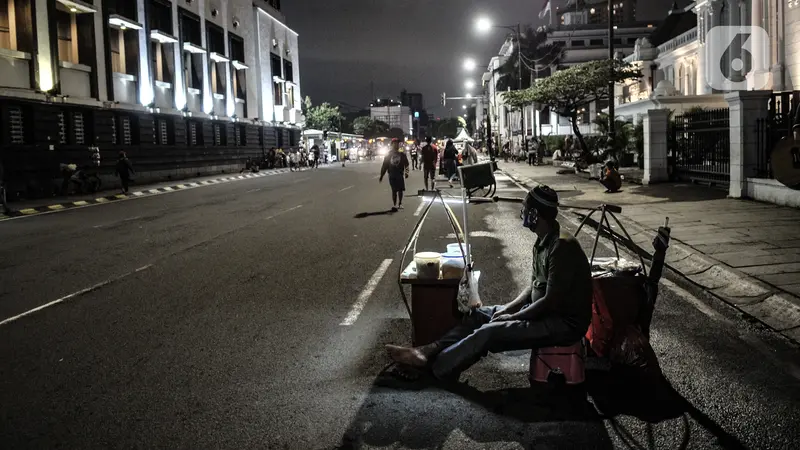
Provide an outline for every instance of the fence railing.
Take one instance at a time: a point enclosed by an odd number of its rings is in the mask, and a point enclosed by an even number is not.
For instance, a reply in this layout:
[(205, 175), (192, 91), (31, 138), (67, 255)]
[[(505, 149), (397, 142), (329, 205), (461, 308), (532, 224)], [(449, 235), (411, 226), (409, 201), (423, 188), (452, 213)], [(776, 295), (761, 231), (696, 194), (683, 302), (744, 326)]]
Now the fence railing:
[(714, 185), (724, 185), (730, 183), (730, 148), (729, 111), (726, 107), (721, 109), (707, 110), (686, 113), (675, 117), (670, 126), (669, 145), (669, 155), (675, 165), (675, 173), (677, 178), (689, 181), (708, 183)]
[(771, 163), (771, 154), (776, 145), (783, 139), (790, 137), (798, 105), (800, 105), (800, 91), (793, 92), (779, 92), (773, 93), (768, 105), (768, 114), (766, 118), (758, 120), (756, 124), (757, 144), (757, 159), (756, 176), (760, 178), (774, 178)]

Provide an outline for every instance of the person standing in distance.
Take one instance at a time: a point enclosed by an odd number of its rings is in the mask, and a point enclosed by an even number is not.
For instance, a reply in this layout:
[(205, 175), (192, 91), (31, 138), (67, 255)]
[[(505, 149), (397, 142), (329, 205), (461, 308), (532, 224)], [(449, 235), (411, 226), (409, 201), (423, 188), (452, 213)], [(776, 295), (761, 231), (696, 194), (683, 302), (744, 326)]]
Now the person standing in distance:
[(399, 209), (403, 208), (402, 202), (405, 189), (405, 180), (409, 175), (409, 161), (407, 155), (401, 151), (399, 140), (393, 139), (391, 143), (391, 147), (389, 152), (384, 159), (379, 180), (380, 183), (388, 172), (389, 183), (392, 191), (392, 198), (393, 202), (392, 211), (395, 212)]
[(430, 188), (431, 190), (435, 189), (436, 165), (438, 154), (438, 150), (431, 144), (432, 140), (431, 136), (426, 136), (426, 144), (421, 151), (422, 167), (424, 180), (425, 190), (428, 190), (428, 180), (430, 177)]

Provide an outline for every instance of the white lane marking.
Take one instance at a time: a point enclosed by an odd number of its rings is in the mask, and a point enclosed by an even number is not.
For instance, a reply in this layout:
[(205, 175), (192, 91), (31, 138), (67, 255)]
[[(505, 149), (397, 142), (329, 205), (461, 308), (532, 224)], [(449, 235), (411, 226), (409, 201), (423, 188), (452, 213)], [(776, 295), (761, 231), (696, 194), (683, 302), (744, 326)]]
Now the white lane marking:
[(339, 190), (339, 192), (343, 192), (350, 189), (354, 187), (352, 184), (351, 186), (349, 186)]
[(428, 201), (422, 200), (417, 208), (414, 213), (413, 216), (417, 217), (420, 216), (422, 212), (426, 206)]
[(263, 189), (261, 188), (255, 188), (257, 189), (252, 189), (245, 192), (246, 194), (249, 193), (257, 192)]
[[(484, 231), (471, 231), (469, 234), (470, 237), (493, 238), (497, 237), (499, 235), (498, 234), (494, 232)], [(446, 236), (447, 239), (456, 239), (456, 235), (453, 233), (451, 233)]]
[(300, 208), (304, 205), (297, 205), (297, 206), (281, 211), (271, 216), (266, 217), (264, 220), (269, 220), (281, 215), (292, 211)]
[(42, 310), (59, 304), (99, 289), (112, 283), (120, 280), (131, 275), (147, 269), (153, 265), (148, 265), (143, 267), (109, 279), (86, 288), (70, 294), (20, 314), (6, 319), (0, 322), (0, 326), (6, 325), (13, 322)]
[(370, 297), (383, 277), (394, 259), (385, 259), (380, 265), (369, 280), (367, 284), (358, 297), (347, 316), (345, 318), (340, 324), (342, 326), (349, 326), (355, 323)]
[(309, 180), (311, 178), (305, 177), (307, 178), (303, 178), (296, 180), (294, 180), (293, 183), (297, 183)]

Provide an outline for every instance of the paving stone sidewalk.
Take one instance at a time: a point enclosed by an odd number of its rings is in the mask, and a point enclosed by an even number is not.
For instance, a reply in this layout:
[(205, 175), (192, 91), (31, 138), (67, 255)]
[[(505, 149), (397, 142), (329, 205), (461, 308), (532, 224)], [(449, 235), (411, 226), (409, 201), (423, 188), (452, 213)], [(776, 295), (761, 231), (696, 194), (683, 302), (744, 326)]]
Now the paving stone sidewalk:
[[(650, 253), (655, 232), (668, 216), (673, 238), (666, 262), (674, 270), (706, 290), (793, 340), (800, 343), (800, 210), (752, 201), (728, 199), (725, 191), (684, 183), (670, 183), (647, 186), (625, 183), (620, 193), (608, 194), (599, 183), (581, 175), (557, 173), (563, 168), (548, 166), (532, 166), (514, 163), (501, 163), (499, 168), (525, 185), (546, 184), (557, 190), (563, 205), (593, 207), (604, 203), (620, 205), (624, 212), (619, 216), (633, 240), (642, 249)], [(584, 213), (572, 210), (577, 215)]]

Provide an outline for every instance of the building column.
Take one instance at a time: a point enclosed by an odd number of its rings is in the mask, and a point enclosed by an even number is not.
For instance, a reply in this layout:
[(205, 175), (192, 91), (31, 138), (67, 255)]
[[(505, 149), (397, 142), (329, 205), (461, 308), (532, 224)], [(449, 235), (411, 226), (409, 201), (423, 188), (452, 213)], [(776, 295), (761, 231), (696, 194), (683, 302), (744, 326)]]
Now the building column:
[(201, 46), (207, 51), (202, 55), (203, 61), (203, 75), (202, 110), (204, 114), (209, 114), (213, 111), (218, 116), (221, 112), (212, 110), (214, 105), (211, 87), (210, 72), (210, 61), (208, 47), (206, 25), (205, 14), (206, 16), (206, 0), (198, 0), (201, 31)]
[(747, 178), (755, 177), (758, 159), (758, 138), (756, 126), (758, 120), (768, 118), (768, 105), (772, 91), (735, 91), (724, 95), (729, 105), (730, 117), (730, 176), (729, 197), (738, 198), (746, 197), (747, 191)]
[(34, 67), (34, 76), (36, 84), (41, 91), (49, 91), (57, 84), (58, 78), (58, 57), (57, 52), (54, 52), (53, 40), (51, 38), (51, 30), (55, 29), (54, 24), (50, 22), (49, 15), (48, 0), (35, 0), (35, 15), (34, 20), (37, 46), (35, 55), (33, 59)]
[[(771, 87), (770, 79), (771, 63), (771, 58), (766, 47), (770, 44), (768, 41), (769, 37), (765, 37), (760, 33), (755, 33), (752, 37), (752, 61), (754, 66), (752, 71), (748, 75), (748, 90), (755, 90), (766, 89)], [(765, 0), (752, 0), (750, 26), (762, 28), (766, 31), (767, 27), (767, 23), (765, 23), (763, 3)]]
[(172, 2), (172, 10), (173, 34), (178, 40), (174, 48), (174, 63), (173, 86), (173, 90), (175, 101), (175, 108), (182, 111), (187, 105), (188, 101), (187, 84), (187, 80), (184, 80), (184, 56), (180, 32), (180, 22), (178, 2)]
[(785, 69), (784, 64), (785, 38), (785, 2), (780, 1), (770, 4), (770, 11), (768, 11), (771, 22), (770, 30), (772, 54), (772, 65), (771, 70), (773, 86), (772, 89), (776, 91), (786, 90)]
[(154, 90), (154, 81), (153, 72), (150, 41), (150, 25), (148, 22), (146, 5), (145, 0), (137, 0), (137, 5), (138, 21), (143, 27), (139, 32), (139, 73), (138, 77), (139, 99), (141, 104), (146, 106), (151, 104), (155, 101)]
[(653, 109), (648, 111), (643, 120), (644, 132), (644, 173), (642, 183), (646, 185), (669, 180), (667, 156), (668, 150), (669, 111), (665, 109)]

